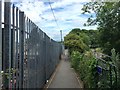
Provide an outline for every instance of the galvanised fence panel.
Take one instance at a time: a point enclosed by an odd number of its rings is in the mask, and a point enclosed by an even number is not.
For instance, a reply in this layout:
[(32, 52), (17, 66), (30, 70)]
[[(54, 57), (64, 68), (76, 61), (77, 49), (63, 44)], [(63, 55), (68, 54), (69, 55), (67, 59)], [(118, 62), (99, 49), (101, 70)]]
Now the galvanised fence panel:
[[(2, 71), (2, 42), (1, 44), (2, 40), (2, 17), (1, 19), (2, 15), (2, 2), (0, 0), (0, 71)], [(2, 75), (0, 73), (0, 87), (2, 84)]]
[[(46, 82), (51, 76), (59, 62), (62, 51), (62, 44), (59, 43), (53, 40), (48, 36), (34, 23), (27, 17), (25, 16), (24, 12), (21, 11), (16, 7), (9, 2), (4, 2), (4, 18), (4, 22), (1, 23), (2, 19), (0, 18), (0, 68), (3, 72), (1, 76), (0, 74), (0, 78), (2, 76), (2, 80), (0, 79), (0, 82), (2, 82), (2, 88), (5, 89), (10, 88), (11, 90), (17, 88), (15, 89), (28, 88), (42, 88), (45, 84)], [(0, 17), (3, 15), (1, 15), (2, 9), (0, 8)], [(1, 3), (0, 1), (0, 6), (1, 7)], [(4, 25), (3, 27), (1, 26)]]

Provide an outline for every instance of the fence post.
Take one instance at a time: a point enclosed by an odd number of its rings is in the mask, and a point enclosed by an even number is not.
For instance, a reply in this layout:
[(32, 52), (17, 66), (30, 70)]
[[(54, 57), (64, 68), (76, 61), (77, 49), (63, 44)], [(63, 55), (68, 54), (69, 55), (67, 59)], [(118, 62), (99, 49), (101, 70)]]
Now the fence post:
[(19, 19), (18, 14), (18, 8), (16, 8), (16, 23), (15, 21), (16, 25), (16, 38), (15, 36), (16, 40), (16, 52), (14, 53), (16, 53), (15, 57), (16, 55), (15, 60), (16, 58), (15, 62), (16, 74), (16, 88), (18, 88), (19, 84), (18, 86), (19, 81), (18, 72), (18, 50), (19, 46), (18, 41), (18, 35), (19, 37), (18, 32), (19, 32), (18, 29), (18, 17)]
[(12, 20), (13, 24), (12, 22), (13, 26), (11, 32), (11, 58), (12, 62), (11, 63), (13, 69), (12, 76), (12, 88), (16, 87), (15, 86), (14, 84), (15, 76), (14, 69), (15, 71), (15, 61), (16, 63), (15, 58), (15, 6), (13, 4), (12, 11)]
[(24, 12), (21, 12), (20, 10), (19, 15), (19, 26), (20, 30), (19, 35), (19, 52), (20, 50), (19, 54), (20, 58), (19, 56), (19, 88), (23, 88), (24, 76), (24, 68), (23, 70), (24, 64), (24, 40), (25, 26), (25, 21)]
[(5, 26), (4, 24), (3, 37), (3, 46), (2, 50), (3, 54), (3, 69), (4, 73), (10, 73), (8, 74), (9, 76), (8, 75), (9, 79), (8, 81), (7, 76), (4, 75), (3, 80), (3, 87), (6, 88), (10, 88), (10, 84), (11, 76), (10, 77), (11, 73), (11, 69), (10, 71), (11, 67), (11, 13), (10, 6), (10, 2), (5, 2), (4, 5), (4, 12), (5, 10), (4, 15), (4, 22)]
[[(2, 70), (2, 1), (0, 1), (0, 70), (1, 72)], [(2, 76), (0, 71), (0, 90), (1, 89), (2, 81)]]
[[(30, 79), (29, 81), (30, 77), (30, 51), (29, 47), (30, 49), (29, 43), (30, 45), (30, 39), (29, 41), (30, 35), (30, 29), (31, 29), (30, 25), (31, 27), (30, 23), (30, 19), (28, 19), (28, 34), (29, 32), (28, 37), (28, 44), (27, 42), (28, 46), (27, 44), (28, 49), (28, 53), (27, 51), (28, 55), (27, 53), (28, 57), (27, 60), (28, 58), (27, 63), (28, 71), (27, 76), (28, 74), (27, 78), (28, 76), (27, 83), (27, 88), (31, 87), (30, 86)], [(29, 60), (29, 61), (28, 62), (28, 60)]]

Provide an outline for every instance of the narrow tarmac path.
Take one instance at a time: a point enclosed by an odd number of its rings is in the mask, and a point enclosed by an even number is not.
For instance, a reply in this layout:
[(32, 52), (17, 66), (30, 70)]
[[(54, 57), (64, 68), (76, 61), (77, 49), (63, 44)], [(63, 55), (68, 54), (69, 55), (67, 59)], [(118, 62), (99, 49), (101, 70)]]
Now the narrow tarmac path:
[(59, 65), (56, 71), (54, 76), (51, 81), (52, 82), (48, 85), (48, 89), (51, 88), (82, 88), (82, 84), (80, 84), (80, 81), (79, 81), (75, 72), (74, 69), (73, 70), (70, 66), (70, 62), (65, 60), (61, 60)]

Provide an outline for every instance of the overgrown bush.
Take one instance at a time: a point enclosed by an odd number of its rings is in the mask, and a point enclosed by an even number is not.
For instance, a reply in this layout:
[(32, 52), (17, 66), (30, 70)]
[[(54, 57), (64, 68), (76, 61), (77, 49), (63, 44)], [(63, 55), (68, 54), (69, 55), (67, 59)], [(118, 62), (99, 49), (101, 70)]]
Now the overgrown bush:
[(80, 61), (82, 58), (82, 54), (81, 54), (77, 51), (73, 51), (71, 55), (71, 64), (72, 68), (75, 68), (73, 69), (78, 70)]
[[(86, 51), (85, 53), (81, 53), (77, 51), (73, 51), (71, 55), (71, 66), (77, 71), (80, 76), (80, 79), (83, 81), (85, 88), (96, 88), (96, 87), (100, 89), (105, 88), (113, 88), (120, 87), (120, 63), (119, 54), (115, 52), (115, 49), (113, 49), (111, 50), (112, 56), (111, 54), (111, 59), (112, 60), (108, 61), (105, 62), (109, 64), (105, 64), (106, 66), (107, 69), (108, 67), (108, 71), (104, 71), (103, 69), (102, 70), (101, 74), (98, 74), (99, 71), (98, 70), (97, 61), (95, 57), (93, 56), (92, 51)], [(116, 74), (113, 66), (115, 65), (116, 70), (117, 74), (117, 85), (116, 82)], [(111, 69), (111, 75), (110, 72), (110, 65), (113, 65)], [(111, 77), (109, 76), (112, 76), (112, 86), (111, 83), (110, 79)], [(103, 67), (102, 67), (101, 68), (105, 68)]]
[(120, 62), (119, 53), (116, 53), (115, 49), (113, 49), (111, 50), (112, 56), (111, 54), (112, 58), (111, 56), (112, 62), (116, 67), (117, 73), (117, 77), (118, 83), (117, 84), (120, 89)]
[(72, 51), (71, 58), (71, 64), (74, 69), (77, 70), (78, 74), (79, 74), (82, 81), (83, 81), (86, 88), (95, 88), (96, 86), (96, 81), (95, 83), (96, 79), (95, 81), (96, 71), (96, 65), (95, 67), (96, 63), (96, 60), (92, 54), (92, 52), (86, 52), (83, 54), (80, 53), (76, 51), (74, 51), (73, 53)]

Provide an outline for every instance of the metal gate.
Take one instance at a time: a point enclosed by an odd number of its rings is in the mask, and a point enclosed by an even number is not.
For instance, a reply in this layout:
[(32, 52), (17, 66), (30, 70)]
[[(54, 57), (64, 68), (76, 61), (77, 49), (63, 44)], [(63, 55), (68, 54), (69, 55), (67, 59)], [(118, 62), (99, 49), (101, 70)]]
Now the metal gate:
[[(60, 56), (62, 52), (62, 44), (59, 43), (51, 39), (27, 17), (25, 16), (24, 12), (20, 11), (20, 10), (9, 2), (4, 2), (4, 17), (2, 17), (2, 11), (1, 6), (3, 3), (2, 4), (0, 0), (0, 69), (2, 72), (2, 74), (0, 74), (0, 81), (3, 89), (4, 88), (41, 88), (45, 85), (46, 81), (47, 80), (48, 80), (55, 69), (57, 64), (59, 63)], [(4, 18), (4, 22), (2, 24), (2, 18)]]

